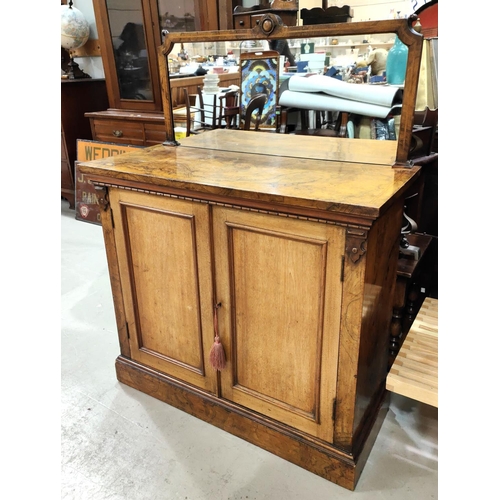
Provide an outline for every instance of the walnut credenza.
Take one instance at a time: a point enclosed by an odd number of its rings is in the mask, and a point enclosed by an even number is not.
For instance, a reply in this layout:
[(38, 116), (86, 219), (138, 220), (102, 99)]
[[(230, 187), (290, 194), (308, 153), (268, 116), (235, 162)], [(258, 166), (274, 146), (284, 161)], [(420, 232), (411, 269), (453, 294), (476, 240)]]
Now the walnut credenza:
[[(391, 318), (404, 194), (418, 176), (419, 168), (393, 168), (386, 166), (387, 141), (371, 141), (369, 149), (362, 139), (325, 142), (324, 138), (311, 137), (302, 143), (293, 136), (263, 133), (218, 129), (181, 140), (180, 146), (159, 146), (79, 165), (82, 173), (94, 184), (98, 193), (121, 350), (115, 364), (118, 380), (242, 438), (346, 488), (354, 489), (385, 415), (384, 403), (389, 341), (387, 333)], [(217, 330), (227, 357), (227, 366), (218, 372), (209, 365), (209, 353)]]

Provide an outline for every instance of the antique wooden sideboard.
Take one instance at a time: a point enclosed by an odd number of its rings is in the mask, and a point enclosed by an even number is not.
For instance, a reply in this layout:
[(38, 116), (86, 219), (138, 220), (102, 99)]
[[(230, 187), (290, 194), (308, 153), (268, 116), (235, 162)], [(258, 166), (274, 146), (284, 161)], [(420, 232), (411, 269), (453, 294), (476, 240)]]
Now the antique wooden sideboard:
[[(121, 351), (115, 363), (118, 380), (242, 438), (346, 488), (354, 489), (384, 417), (389, 336), (405, 192), (417, 181), (421, 169), (407, 162), (422, 39), (402, 20), (376, 22), (316, 26), (315, 33), (348, 34), (347, 25), (352, 33), (395, 32), (409, 47), (409, 60), (399, 141), (309, 137), (305, 141), (291, 135), (217, 128), (176, 142), (174, 134), (169, 79), (166, 62), (159, 63), (164, 92), (166, 143), (114, 157), (80, 164), (80, 171), (93, 183), (98, 194)], [(191, 34), (196, 39), (241, 39), (301, 37), (307, 32), (302, 27), (285, 28), (270, 14), (255, 29)], [(214, 346), (225, 351), (226, 365), (215, 369), (210, 360)], [(167, 36), (162, 49), (165, 56), (174, 44), (189, 34)]]

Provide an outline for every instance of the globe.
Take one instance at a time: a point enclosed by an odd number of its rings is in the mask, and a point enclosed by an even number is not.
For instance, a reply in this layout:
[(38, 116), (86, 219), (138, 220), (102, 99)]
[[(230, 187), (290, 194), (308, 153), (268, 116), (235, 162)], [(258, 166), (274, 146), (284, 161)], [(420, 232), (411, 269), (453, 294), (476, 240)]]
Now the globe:
[(87, 41), (89, 37), (90, 31), (89, 25), (81, 11), (73, 7), (72, 8), (72, 2), (68, 5), (61, 5), (61, 46), (68, 50), (75, 50), (83, 46)]

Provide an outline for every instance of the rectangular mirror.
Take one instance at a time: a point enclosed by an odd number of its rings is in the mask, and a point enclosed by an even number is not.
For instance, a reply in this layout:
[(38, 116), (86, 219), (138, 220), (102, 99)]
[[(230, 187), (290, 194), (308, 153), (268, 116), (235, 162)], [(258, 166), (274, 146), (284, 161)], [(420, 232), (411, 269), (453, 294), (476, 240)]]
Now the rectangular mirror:
[[(412, 19), (290, 27), (284, 26), (278, 16), (270, 14), (263, 17), (259, 25), (250, 30), (236, 30), (166, 34), (163, 45), (159, 49), (160, 74), (162, 79), (165, 116), (167, 128), (167, 143), (175, 143), (173, 114), (172, 110), (178, 102), (172, 96), (186, 78), (214, 73), (218, 75), (219, 87), (223, 90), (235, 85), (241, 88), (242, 102), (260, 90), (268, 93), (270, 102), (261, 119), (262, 127), (280, 132), (322, 135), (313, 130), (344, 126), (342, 137), (355, 138), (361, 141), (376, 139), (388, 141), (387, 148), (393, 149), (394, 164), (405, 164), (409, 154), (423, 38), (411, 28)], [(403, 73), (394, 71), (383, 81), (383, 72), (388, 72), (387, 61), (389, 49), (400, 45), (400, 50), (407, 53), (406, 69)], [(277, 58), (264, 62), (257, 56), (274, 50)], [(248, 63), (254, 57), (255, 78), (248, 78)], [(333, 136), (332, 140), (343, 140)]]

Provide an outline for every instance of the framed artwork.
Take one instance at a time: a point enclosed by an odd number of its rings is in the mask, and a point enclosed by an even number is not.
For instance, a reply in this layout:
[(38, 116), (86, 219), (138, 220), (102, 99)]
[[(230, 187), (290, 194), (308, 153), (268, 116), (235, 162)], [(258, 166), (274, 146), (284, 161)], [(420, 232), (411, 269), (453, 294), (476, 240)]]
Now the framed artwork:
[(268, 97), (261, 117), (260, 128), (276, 128), (276, 108), (278, 96), (279, 82), (279, 52), (275, 51), (260, 51), (256, 52), (242, 53), (240, 57), (241, 81), (241, 95), (240, 108), (241, 126), (242, 128), (245, 120), (246, 108), (250, 100), (255, 94), (262, 93), (266, 93)]

